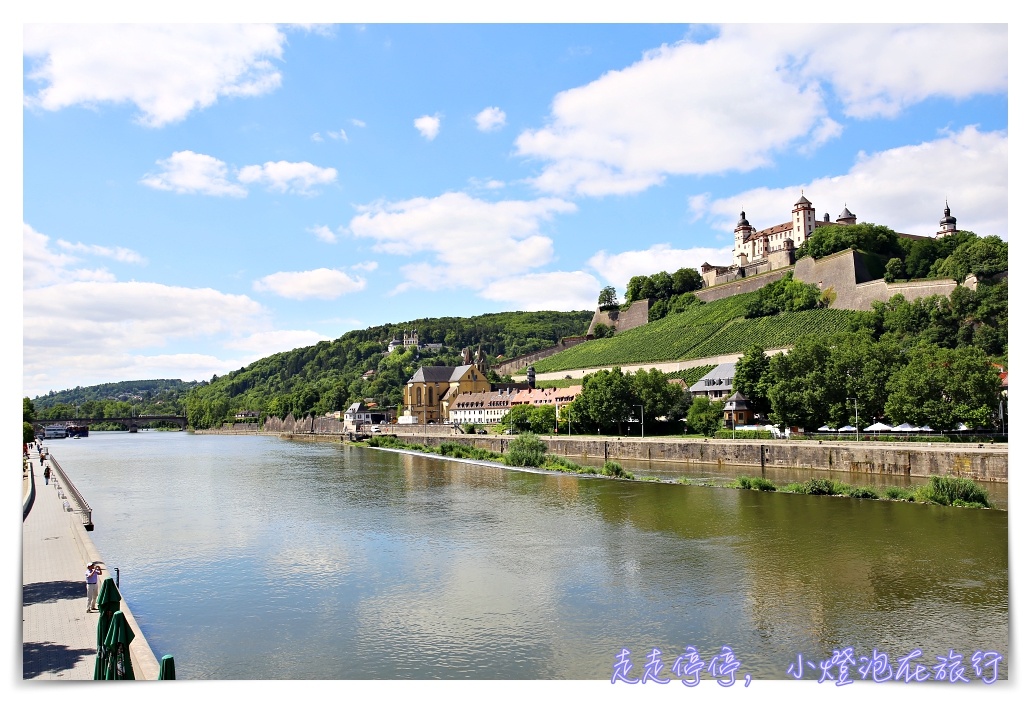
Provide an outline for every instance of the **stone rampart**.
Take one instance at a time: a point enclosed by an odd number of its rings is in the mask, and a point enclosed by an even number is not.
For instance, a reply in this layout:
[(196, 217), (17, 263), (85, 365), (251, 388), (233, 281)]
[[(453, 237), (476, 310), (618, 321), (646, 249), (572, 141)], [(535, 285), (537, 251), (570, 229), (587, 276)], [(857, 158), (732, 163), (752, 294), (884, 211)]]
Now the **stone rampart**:
[(554, 346), (531, 353), (518, 356), (491, 367), (498, 375), (505, 376), (526, 368), (530, 364), (591, 339), (589, 335), (563, 338), (559, 343)]
[(596, 325), (601, 323), (614, 328), (616, 332), (620, 332), (647, 324), (649, 311), (651, 304), (651, 299), (633, 301), (626, 310), (615, 309), (607, 310), (596, 309), (587, 331), (587, 335), (593, 335)]
[[(869, 310), (873, 301), (886, 301), (896, 294), (901, 294), (909, 301), (934, 295), (949, 296), (957, 285), (952, 279), (910, 281), (887, 284), (883, 279), (870, 280), (861, 255), (856, 251), (850, 249), (817, 259), (806, 257), (798, 260), (794, 269), (794, 277), (803, 282), (817, 285), (823, 291), (832, 291), (834, 299), (830, 306), (834, 308), (864, 311)], [(964, 282), (965, 286), (975, 290), (977, 280), (972, 275)]]
[(693, 292), (698, 298), (704, 302), (709, 302), (748, 292), (752, 292), (780, 279), (793, 269), (791, 266), (746, 277), (738, 278)]

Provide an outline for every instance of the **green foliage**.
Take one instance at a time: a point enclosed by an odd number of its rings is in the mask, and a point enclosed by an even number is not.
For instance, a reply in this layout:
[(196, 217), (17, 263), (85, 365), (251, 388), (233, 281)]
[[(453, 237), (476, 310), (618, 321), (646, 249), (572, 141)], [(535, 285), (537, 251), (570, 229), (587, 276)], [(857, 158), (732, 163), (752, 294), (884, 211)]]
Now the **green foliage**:
[(604, 463), (599, 473), (607, 477), (618, 478), (629, 480), (635, 480), (635, 476), (631, 472), (624, 470), (618, 462), (608, 460)]
[(27, 421), (23, 421), (23, 443), (29, 444), (33, 442), (35, 437), (35, 431), (33, 425)]
[(739, 391), (749, 399), (755, 412), (764, 417), (768, 416), (770, 408), (768, 397), (769, 388), (772, 378), (770, 371), (771, 359), (766, 355), (763, 347), (757, 344), (749, 347), (737, 362), (734, 369), (733, 386), (733, 391)]
[(973, 505), (988, 508), (993, 507), (985, 490), (971, 480), (964, 478), (958, 478), (947, 476), (931, 476), (928, 483), (915, 489), (915, 499), (947, 506), (954, 505), (960, 506)]
[(852, 225), (831, 225), (817, 228), (812, 234), (797, 250), (797, 258), (808, 256), (818, 258), (849, 249), (854, 249), (887, 256), (904, 256), (904, 249), (896, 233), (885, 226), (866, 223), (859, 223)]
[(36, 411), (33, 402), (27, 397), (23, 397), (23, 421), (30, 423), (36, 420)]
[(818, 286), (804, 283), (794, 279), (792, 273), (788, 273), (781, 278), (764, 286), (757, 291), (757, 295), (747, 304), (744, 315), (747, 319), (774, 315), (784, 312), (798, 312), (815, 308), (821, 304), (821, 292)]
[(740, 476), (727, 486), (734, 488), (741, 489), (746, 489), (764, 491), (776, 491), (776, 487), (774, 483), (766, 479), (758, 477)]
[(947, 258), (938, 260), (931, 268), (930, 277), (949, 277), (960, 283), (971, 273), (983, 280), (1008, 270), (1008, 256), (1007, 243), (995, 235), (973, 239), (960, 243)]
[(704, 395), (693, 398), (686, 416), (686, 425), (689, 432), (709, 436), (715, 436), (721, 425), (722, 415), (724, 403), (717, 400), (712, 400)]
[(653, 301), (668, 301), (673, 297), (701, 289), (704, 280), (695, 268), (682, 268), (671, 274), (663, 270), (650, 276), (633, 276), (627, 284), (626, 297), (627, 302), (649, 299)]
[(915, 497), (913, 491), (897, 486), (889, 486), (884, 489), (883, 496), (885, 499), (906, 501), (914, 501)]
[(634, 397), (633, 384), (630, 376), (624, 375), (619, 367), (611, 370), (602, 370), (584, 377), (582, 391), (572, 403), (572, 410), (578, 421), (582, 420), (598, 427), (614, 428), (623, 422), (629, 416)]
[(1001, 390), (999, 374), (983, 351), (975, 348), (951, 349), (922, 345), (913, 349), (905, 366), (891, 376), (887, 386), (890, 393), (883, 409), (894, 424), (906, 421), (940, 430), (952, 430), (960, 421), (972, 427), (991, 426), (994, 422)]
[(611, 286), (606, 286), (601, 291), (598, 298), (598, 306), (601, 310), (612, 309), (618, 307), (615, 287)]
[(523, 433), (509, 443), (503, 461), (510, 466), (533, 467), (542, 466), (545, 461), (547, 445), (536, 436), (530, 433)]
[(34, 418), (26, 421), (73, 418), (100, 419), (106, 417), (126, 416), (130, 414), (173, 415), (183, 415), (185, 397), (192, 389), (206, 385), (206, 382), (160, 379), (156, 380), (128, 381), (102, 384), (49, 393), (38, 397), (29, 403), (33, 407)]
[(883, 278), (885, 282), (890, 283), (894, 282), (900, 278), (904, 271), (904, 266), (902, 261), (900, 258), (894, 257), (887, 262)]
[(864, 499), (879, 499), (879, 494), (874, 490), (868, 487), (862, 486), (852, 486), (847, 490), (847, 495), (853, 498)]
[(593, 333), (595, 339), (601, 339), (613, 337), (615, 334), (615, 328), (600, 322), (594, 326)]

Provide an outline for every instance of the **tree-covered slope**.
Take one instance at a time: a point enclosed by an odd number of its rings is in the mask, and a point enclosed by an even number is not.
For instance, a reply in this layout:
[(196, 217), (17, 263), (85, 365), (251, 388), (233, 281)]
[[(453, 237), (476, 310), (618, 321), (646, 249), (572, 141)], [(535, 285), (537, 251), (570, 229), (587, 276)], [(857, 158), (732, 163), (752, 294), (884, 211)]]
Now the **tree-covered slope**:
[[(461, 348), (482, 346), (485, 357), (496, 360), (497, 356), (510, 357), (552, 346), (563, 337), (584, 334), (592, 316), (592, 311), (572, 312), (505, 312), (466, 318), (452, 317), (420, 319), (348, 332), (336, 340), (273, 355), (224, 376), (213, 378), (211, 383), (192, 392), (185, 403), (191, 426), (202, 428), (216, 425), (237, 411), (246, 410), (280, 416), (318, 414), (344, 409), (353, 402), (368, 398), (385, 407), (395, 407), (401, 402), (403, 386), (420, 365), (460, 365)], [(385, 354), (388, 341), (416, 329), (420, 343), (444, 344), (443, 351), (396, 350), (391, 354)]]

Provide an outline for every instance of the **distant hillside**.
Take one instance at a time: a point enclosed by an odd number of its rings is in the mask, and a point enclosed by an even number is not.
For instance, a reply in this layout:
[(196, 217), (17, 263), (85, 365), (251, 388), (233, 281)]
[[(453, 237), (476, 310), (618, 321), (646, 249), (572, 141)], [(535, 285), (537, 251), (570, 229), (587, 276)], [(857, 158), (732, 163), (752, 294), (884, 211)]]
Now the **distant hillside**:
[(164, 401), (174, 401), (183, 396), (190, 390), (203, 384), (204, 381), (184, 381), (176, 379), (156, 379), (148, 380), (122, 381), (53, 392), (31, 399), (37, 410), (53, 407), (60, 404), (71, 405), (80, 405), (92, 401), (117, 401), (133, 403), (149, 403)]
[[(191, 426), (198, 428), (216, 426), (237, 411), (245, 410), (284, 417), (290, 413), (297, 417), (346, 409), (353, 402), (369, 399), (384, 407), (397, 407), (402, 399), (403, 386), (420, 365), (461, 365), (461, 348), (482, 349), (489, 362), (496, 362), (498, 356), (510, 357), (553, 346), (563, 337), (584, 334), (592, 316), (590, 311), (562, 312), (498, 312), (469, 318), (450, 317), (420, 319), (348, 332), (336, 340), (273, 355), (212, 381), (209, 385), (197, 388), (187, 397), (186, 410)], [(387, 344), (410, 330), (417, 330), (420, 344), (444, 344), (442, 351), (401, 349), (385, 356)]]

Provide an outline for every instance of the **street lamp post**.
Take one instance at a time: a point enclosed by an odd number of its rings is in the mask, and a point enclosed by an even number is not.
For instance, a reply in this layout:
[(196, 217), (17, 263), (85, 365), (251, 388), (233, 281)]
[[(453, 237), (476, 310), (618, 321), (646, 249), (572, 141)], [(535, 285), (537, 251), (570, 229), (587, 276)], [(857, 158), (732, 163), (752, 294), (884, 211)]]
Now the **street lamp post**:
[(855, 426), (856, 442), (858, 442), (859, 423), (858, 418), (858, 412), (857, 397), (847, 397), (846, 400), (854, 400), (855, 406)]
[(636, 404), (632, 406), (640, 407), (641, 411), (640, 415), (641, 417), (641, 438), (644, 439), (644, 422), (643, 405)]

